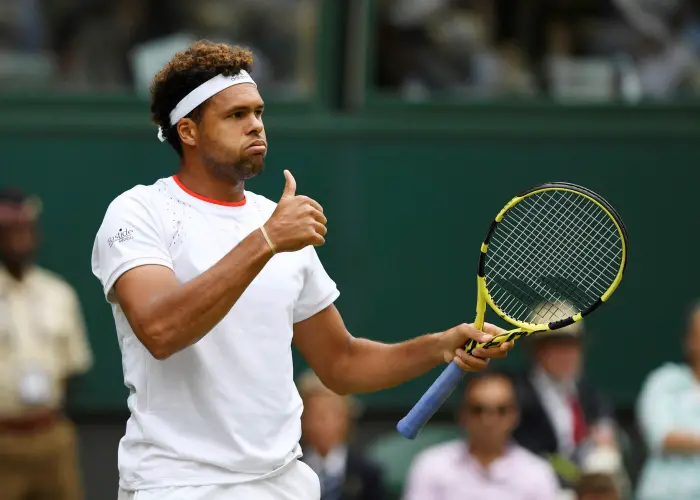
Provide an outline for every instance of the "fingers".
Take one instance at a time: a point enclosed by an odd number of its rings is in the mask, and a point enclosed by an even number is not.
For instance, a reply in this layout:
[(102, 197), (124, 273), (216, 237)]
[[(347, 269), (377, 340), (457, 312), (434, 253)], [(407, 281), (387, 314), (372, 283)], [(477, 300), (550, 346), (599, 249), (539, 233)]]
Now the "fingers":
[(473, 340), (480, 343), (485, 343), (489, 342), (493, 339), (493, 335), (481, 331), (477, 329), (472, 325), (466, 324), (462, 324), (456, 327), (458, 331), (464, 338), (465, 345), (469, 340)]
[(311, 198), (305, 197), (306, 201), (314, 208), (319, 212), (322, 213), (324, 212), (323, 207), (316, 201)]
[(316, 233), (324, 237), (327, 233), (327, 229), (325, 225), (319, 222), (315, 222), (311, 225)]
[(509, 351), (513, 348), (514, 344), (513, 342), (505, 342), (499, 345), (487, 348), (478, 347), (473, 350), (471, 354), (475, 357), (485, 359), (501, 359), (506, 357)]
[(311, 216), (318, 222), (323, 225), (327, 224), (327, 219), (324, 214), (315, 209), (312, 209)]
[(507, 331), (495, 325), (488, 323), (484, 323), (482, 330), (485, 332), (494, 336), (499, 335)]
[(284, 170), (285, 181), (286, 180), (284, 189), (281, 198), (282, 199), (294, 197), (296, 193), (296, 182), (294, 178), (289, 170)]
[(488, 364), (488, 360), (476, 357), (468, 353), (462, 349), (458, 349), (455, 353), (454, 361), (462, 370), (472, 372), (480, 371), (486, 368)]

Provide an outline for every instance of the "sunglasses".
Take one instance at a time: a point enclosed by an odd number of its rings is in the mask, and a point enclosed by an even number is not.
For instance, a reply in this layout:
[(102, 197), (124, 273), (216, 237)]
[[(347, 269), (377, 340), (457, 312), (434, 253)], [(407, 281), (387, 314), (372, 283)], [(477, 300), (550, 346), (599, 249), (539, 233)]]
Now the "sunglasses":
[(499, 416), (505, 416), (513, 411), (513, 405), (500, 405), (490, 406), (474, 404), (467, 405), (467, 409), (469, 413), (475, 416), (480, 416), (487, 413), (491, 414), (495, 414)]

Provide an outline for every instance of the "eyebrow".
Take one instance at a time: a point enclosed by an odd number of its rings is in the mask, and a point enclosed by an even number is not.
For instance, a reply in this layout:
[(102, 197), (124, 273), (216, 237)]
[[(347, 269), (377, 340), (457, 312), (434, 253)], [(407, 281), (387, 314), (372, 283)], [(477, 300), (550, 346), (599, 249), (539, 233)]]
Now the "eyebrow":
[(244, 111), (257, 110), (262, 110), (265, 106), (263, 102), (262, 104), (255, 106), (239, 105), (231, 107), (226, 110), (225, 114), (232, 114), (236, 112)]

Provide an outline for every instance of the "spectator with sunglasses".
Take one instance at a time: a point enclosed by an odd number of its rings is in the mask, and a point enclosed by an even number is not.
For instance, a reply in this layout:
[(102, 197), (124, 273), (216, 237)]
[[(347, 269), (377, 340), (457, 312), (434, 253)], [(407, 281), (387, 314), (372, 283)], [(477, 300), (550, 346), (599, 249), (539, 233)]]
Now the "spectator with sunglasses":
[(458, 423), (465, 433), (466, 439), (441, 444), (425, 450), (416, 457), (409, 473), (404, 500), (554, 500), (560, 498), (558, 480), (546, 461), (516, 444), (512, 439), (512, 433), (518, 422), (519, 416), (513, 384), (509, 377), (495, 373), (485, 373), (469, 380), (459, 412)]

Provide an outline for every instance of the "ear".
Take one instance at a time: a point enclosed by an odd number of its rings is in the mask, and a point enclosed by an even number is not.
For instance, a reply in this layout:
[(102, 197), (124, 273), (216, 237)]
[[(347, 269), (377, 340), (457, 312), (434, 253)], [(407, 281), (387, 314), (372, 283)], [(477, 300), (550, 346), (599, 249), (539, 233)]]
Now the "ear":
[(192, 119), (188, 118), (183, 118), (177, 123), (176, 128), (182, 143), (192, 147), (196, 146), (198, 139), (198, 126)]

